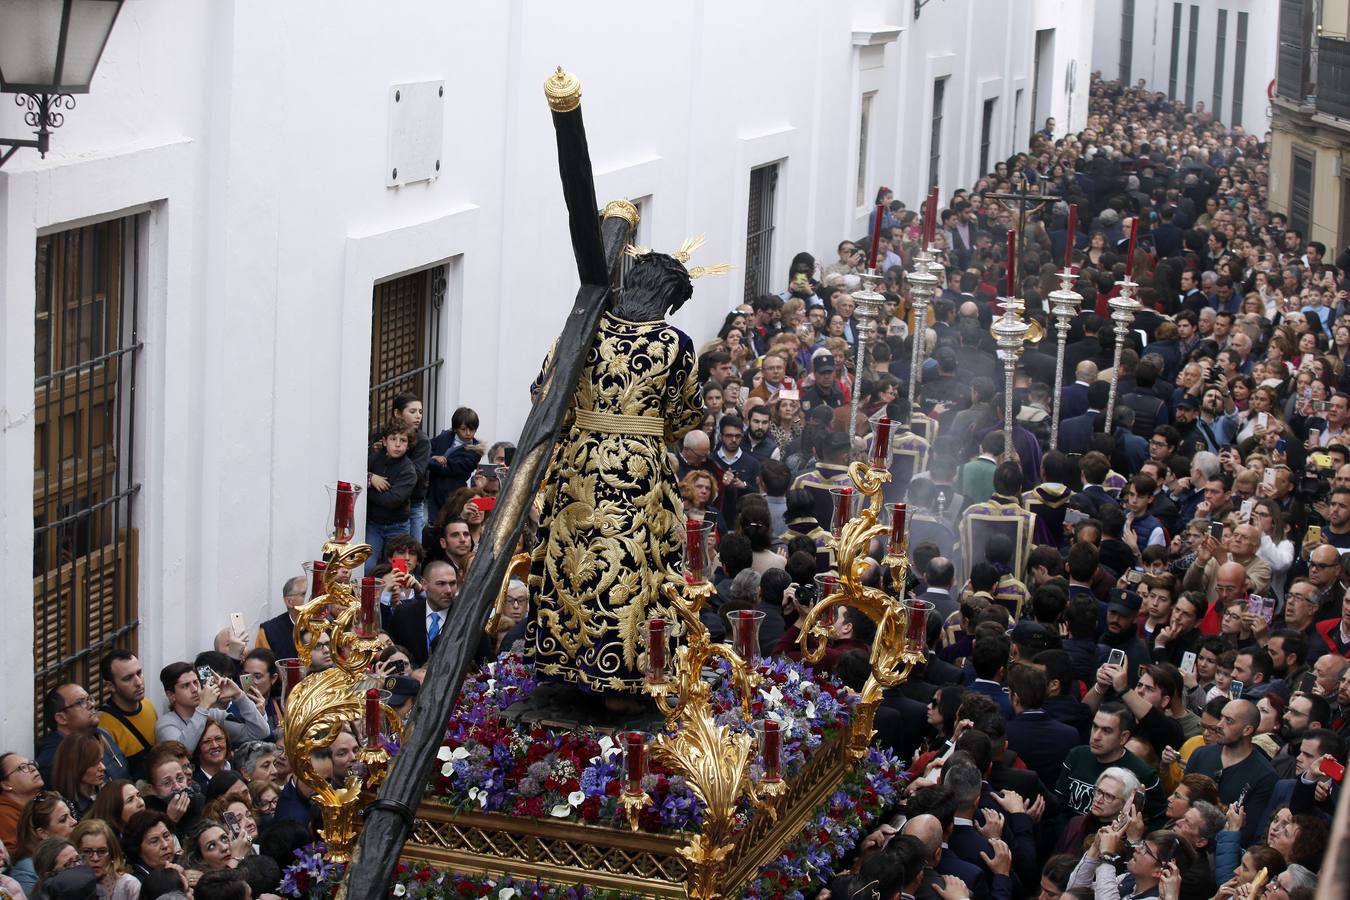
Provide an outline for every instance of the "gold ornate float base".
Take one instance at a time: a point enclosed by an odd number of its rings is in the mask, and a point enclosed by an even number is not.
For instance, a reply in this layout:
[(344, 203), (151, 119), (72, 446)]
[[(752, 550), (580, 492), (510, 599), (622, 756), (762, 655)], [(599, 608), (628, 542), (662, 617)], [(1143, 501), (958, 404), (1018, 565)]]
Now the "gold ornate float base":
[[(488, 813), (458, 813), (439, 803), (425, 802), (419, 806), (412, 835), (401, 858), (464, 874), (509, 875), (516, 878), (539, 879), (557, 885), (579, 884), (650, 898), (686, 898), (693, 873), (681, 851), (689, 840), (680, 834), (656, 834), (546, 819), (528, 819)], [(740, 897), (740, 888), (754, 878), (760, 867), (778, 857), (788, 840), (798, 835), (809, 819), (838, 788), (854, 764), (848, 752), (848, 733), (841, 734), (810, 755), (807, 764), (782, 795), (770, 801), (777, 811), (777, 822), (764, 812), (755, 812), (748, 826), (738, 834), (723, 872), (721, 896)]]

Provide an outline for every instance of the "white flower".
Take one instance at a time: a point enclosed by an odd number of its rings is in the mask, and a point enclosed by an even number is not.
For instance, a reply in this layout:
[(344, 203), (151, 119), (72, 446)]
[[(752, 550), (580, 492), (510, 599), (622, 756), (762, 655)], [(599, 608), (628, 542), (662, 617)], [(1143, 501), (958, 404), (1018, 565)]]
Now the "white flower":
[(567, 804), (560, 804), (554, 806), (550, 811), (550, 816), (561, 818), (566, 818), (570, 816), (573, 808)]
[(517, 891), (513, 888), (508, 887), (501, 889), (497, 896), (501, 900), (510, 900), (517, 896)]
[(777, 685), (775, 685), (768, 691), (761, 690), (760, 693), (767, 702), (777, 705), (782, 702), (783, 696)]
[(569, 794), (567, 799), (569, 804), (574, 807), (581, 805), (586, 799), (584, 792), (578, 790)]
[(441, 774), (446, 777), (450, 777), (454, 775), (454, 768), (453, 763), (447, 761), (441, 768)]
[(437, 759), (444, 762), (450, 760), (452, 751), (447, 747), (443, 746), (439, 748), (437, 755)]
[(787, 669), (786, 677), (789, 683), (796, 683), (799, 679), (799, 675), (797, 669)]
[(805, 712), (807, 718), (810, 719), (817, 717), (817, 711), (814, 702), (808, 701)]
[(496, 683), (495, 678), (490, 678), (486, 684), (489, 691), (495, 690), (495, 685)]
[(406, 895), (407, 890), (405, 884), (399, 883), (394, 886), (393, 893), (397, 898)]
[(468, 792), (468, 798), (472, 801), (477, 801), (482, 808), (485, 808), (488, 802), (488, 792), (475, 786), (470, 788)]
[(451, 759), (465, 759), (470, 756), (470, 752), (466, 746), (460, 746), (455, 749), (451, 755)]

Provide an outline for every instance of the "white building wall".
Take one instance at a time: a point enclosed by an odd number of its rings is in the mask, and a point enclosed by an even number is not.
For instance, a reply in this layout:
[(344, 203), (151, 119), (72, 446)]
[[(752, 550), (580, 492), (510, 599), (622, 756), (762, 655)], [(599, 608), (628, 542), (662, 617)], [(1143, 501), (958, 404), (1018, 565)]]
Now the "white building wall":
[[(89, 95), (79, 98), (45, 160), (21, 150), (0, 175), (0, 572), (8, 671), (23, 673), (31, 664), (34, 244), (38, 234), (136, 209), (146, 213), (137, 442), (141, 648), (154, 700), (161, 699), (153, 676), (162, 665), (208, 643), (233, 609), (256, 621), (279, 610), (279, 586), (319, 549), (325, 480), (358, 479), (364, 460), (373, 283), (447, 261), (453, 274), (441, 333), (446, 361), (441, 422), (461, 403), (478, 409), (487, 439), (513, 439), (528, 413), (527, 386), (573, 299), (576, 281), (542, 81), (560, 63), (579, 76), (599, 199), (649, 197), (643, 235), (659, 249), (701, 232), (709, 239), (697, 262), (732, 262), (732, 276), (702, 281), (676, 322), (702, 342), (742, 293), (749, 172), (755, 165), (781, 160), (772, 268), (784, 276), (793, 252), (806, 248), (827, 263), (839, 238), (861, 233), (877, 184), (914, 206), (926, 191), (933, 77), (947, 75), (941, 179), (944, 194), (975, 181), (983, 98), (998, 97), (990, 161), (1024, 147), (1030, 130), (1035, 30), (1056, 27), (1048, 104), (1063, 130), (1084, 116), (1092, 4), (1072, 0), (950, 1), (926, 5), (918, 20), (902, 0), (663, 4), (629, 2), (449, 4), (427, 0), (361, 4), (132, 0), (125, 5)], [(385, 187), (387, 92), (392, 84), (440, 79), (447, 85), (440, 177), (397, 188)], [(30, 738), (31, 691), (0, 691), (0, 744), (21, 749)], [(864, 205), (855, 204), (859, 107), (864, 90), (876, 90)], [(0, 102), (0, 135), (25, 133), (15, 107)], [(1076, 66), (1077, 90), (1065, 96), (1065, 72)]]
[[(1278, 40), (1278, 4), (1272, 0), (1188, 0), (1179, 4), (1171, 0), (1135, 0), (1130, 74), (1132, 83), (1144, 78), (1148, 89), (1168, 93), (1171, 76), (1171, 52), (1174, 22), (1180, 21), (1174, 99), (1185, 100), (1191, 9), (1198, 10), (1193, 100), (1214, 114), (1223, 124), (1239, 124), (1248, 132), (1263, 136), (1269, 128), (1270, 113), (1267, 89), (1275, 74)], [(1124, 0), (1097, 0), (1097, 16), (1092, 38), (1092, 68), (1109, 80), (1120, 76)], [(1246, 58), (1241, 121), (1233, 122), (1233, 105), (1237, 50), (1238, 14), (1247, 14)], [(1222, 88), (1220, 108), (1213, 108), (1217, 48), (1219, 41), (1219, 11), (1226, 11), (1223, 70), (1219, 77)]]

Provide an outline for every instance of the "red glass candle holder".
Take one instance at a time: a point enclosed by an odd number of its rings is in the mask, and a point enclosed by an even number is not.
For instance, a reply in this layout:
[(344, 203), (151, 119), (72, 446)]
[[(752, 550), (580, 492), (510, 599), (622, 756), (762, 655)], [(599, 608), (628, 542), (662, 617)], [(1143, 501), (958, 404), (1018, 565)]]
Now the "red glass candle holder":
[(760, 656), (759, 635), (760, 628), (766, 616), (763, 610), (742, 610), (732, 610), (726, 614), (731, 628), (734, 648), (743, 660), (747, 661)]
[(638, 794), (643, 793), (642, 780), (646, 772), (647, 762), (645, 752), (646, 736), (640, 732), (626, 732), (623, 740), (624, 760), (624, 769), (626, 776), (625, 792), (631, 794)]
[(371, 688), (366, 691), (365, 698), (365, 724), (367, 745), (372, 747), (377, 745), (379, 737), (382, 731), (383, 714), (381, 704), (381, 691), (376, 688)]
[(325, 594), (327, 590), (324, 581), (327, 564), (324, 560), (313, 560), (302, 565), (309, 578), (309, 595), (306, 600), (312, 600)]
[(849, 486), (830, 488), (832, 499), (832, 534), (835, 539), (840, 538), (844, 526), (857, 514), (858, 502), (862, 495)]
[(362, 489), (360, 485), (344, 481), (324, 485), (330, 497), (330, 506), (334, 512), (326, 532), (327, 540), (335, 543), (346, 544), (353, 538), (355, 529), (355, 508), (356, 500)]
[(889, 469), (892, 457), (892, 434), (896, 423), (888, 417), (882, 417), (875, 423), (869, 455), (870, 466), (875, 469)]
[(890, 515), (889, 549), (893, 552), (898, 552), (904, 545), (907, 511), (906, 503), (889, 503), (886, 507)]
[(688, 518), (685, 523), (683, 573), (687, 582), (691, 584), (707, 581), (711, 574), (711, 538), (714, 528), (714, 523), (706, 519)]
[(752, 723), (755, 733), (764, 767), (763, 782), (778, 782), (782, 780), (782, 730), (780, 721), (772, 719), (766, 719)]
[(652, 618), (646, 622), (646, 638), (647, 660), (646, 676), (648, 681), (654, 683), (659, 683), (665, 680), (668, 656), (667, 634), (668, 630), (668, 622), (662, 618)]
[(905, 651), (922, 654), (926, 651), (927, 623), (929, 616), (934, 614), (934, 603), (917, 599), (908, 599), (903, 602), (907, 617), (905, 636)]
[(287, 700), (291, 691), (300, 683), (304, 675), (304, 664), (299, 658), (278, 659), (277, 664), (282, 680), (282, 697), (283, 703)]
[(358, 635), (364, 638), (373, 637), (377, 632), (377, 625), (376, 612), (378, 605), (378, 600), (381, 590), (379, 580), (372, 576), (364, 576), (361, 581), (360, 608), (360, 617), (358, 621)]
[(816, 574), (814, 578), (817, 590), (817, 601), (826, 599), (834, 594), (838, 588), (838, 575), (834, 572)]

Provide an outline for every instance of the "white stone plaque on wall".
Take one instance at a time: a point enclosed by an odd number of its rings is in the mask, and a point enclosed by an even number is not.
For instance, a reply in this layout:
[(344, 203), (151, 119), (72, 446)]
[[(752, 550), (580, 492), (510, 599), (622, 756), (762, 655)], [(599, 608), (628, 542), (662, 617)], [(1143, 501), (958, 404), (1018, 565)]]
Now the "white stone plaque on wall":
[(444, 106), (444, 80), (392, 85), (388, 94), (388, 120), (386, 185), (392, 187), (438, 178), (442, 154)]

